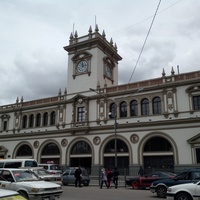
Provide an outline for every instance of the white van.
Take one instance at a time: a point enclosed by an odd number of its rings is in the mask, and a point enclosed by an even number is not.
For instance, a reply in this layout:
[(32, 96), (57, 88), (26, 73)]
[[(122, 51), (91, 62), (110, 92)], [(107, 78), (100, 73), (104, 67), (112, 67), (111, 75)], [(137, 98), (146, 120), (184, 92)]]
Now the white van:
[(41, 167), (42, 167), (48, 171), (52, 174), (60, 174), (60, 176), (63, 172), (61, 166), (60, 166), (56, 164), (48, 164), (42, 163), (40, 164), (39, 162), (38, 166)]
[(0, 161), (0, 168), (14, 168), (29, 167), (38, 167), (38, 164), (36, 160), (32, 159), (3, 159), (1, 160)]

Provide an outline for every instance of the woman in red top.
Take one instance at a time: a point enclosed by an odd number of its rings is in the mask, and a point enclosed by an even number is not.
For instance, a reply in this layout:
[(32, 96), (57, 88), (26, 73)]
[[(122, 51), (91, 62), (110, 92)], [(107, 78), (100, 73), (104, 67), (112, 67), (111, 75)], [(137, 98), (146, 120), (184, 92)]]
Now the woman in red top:
[(110, 184), (111, 182), (112, 176), (112, 172), (108, 167), (107, 174), (107, 180), (108, 188), (111, 188)]

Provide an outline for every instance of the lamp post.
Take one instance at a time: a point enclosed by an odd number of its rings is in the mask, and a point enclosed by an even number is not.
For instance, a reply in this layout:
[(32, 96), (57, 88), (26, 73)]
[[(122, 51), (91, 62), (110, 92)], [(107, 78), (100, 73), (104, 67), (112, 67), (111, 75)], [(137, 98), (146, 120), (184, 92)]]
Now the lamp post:
[[(115, 144), (114, 142), (115, 154), (115, 168), (119, 167), (118, 166), (117, 161), (117, 108), (116, 101), (112, 99), (106, 98), (108, 97), (103, 94), (99, 93), (95, 90), (96, 89), (90, 88), (89, 87), (90, 91), (92, 91), (104, 97), (108, 100), (112, 100), (114, 104), (114, 138)], [(112, 116), (112, 113), (109, 113), (110, 116)]]

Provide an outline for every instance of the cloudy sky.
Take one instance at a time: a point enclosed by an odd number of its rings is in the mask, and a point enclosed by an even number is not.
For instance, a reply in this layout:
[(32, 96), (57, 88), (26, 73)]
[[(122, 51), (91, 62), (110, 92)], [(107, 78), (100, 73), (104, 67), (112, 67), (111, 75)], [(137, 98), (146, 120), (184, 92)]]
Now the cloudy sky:
[[(23, 97), (25, 101), (53, 96), (57, 96), (59, 88), (63, 91), (66, 86), (67, 68), (67, 52), (64, 51), (63, 47), (69, 45), (69, 36), (73, 30), (77, 30), (79, 36), (88, 34), (88, 30), (91, 24), (93, 31), (95, 28), (95, 21), (98, 25), (100, 34), (104, 29), (108, 42), (112, 38), (114, 43), (118, 45), (118, 53), (122, 56), (123, 60), (119, 62), (119, 80), (120, 84), (125, 84), (129, 82), (131, 78), (131, 82), (160, 77), (164, 67), (166, 75), (170, 75), (172, 65), (176, 74), (178, 64), (180, 73), (199, 70), (200, 68), (200, 58), (199, 54), (200, 50), (200, 0), (162, 0), (144, 49), (137, 65), (136, 63), (153, 19), (159, 0), (69, 0), (0, 0), (0, 105), (15, 103), (17, 97)], [(132, 78), (129, 75), (135, 70)]]

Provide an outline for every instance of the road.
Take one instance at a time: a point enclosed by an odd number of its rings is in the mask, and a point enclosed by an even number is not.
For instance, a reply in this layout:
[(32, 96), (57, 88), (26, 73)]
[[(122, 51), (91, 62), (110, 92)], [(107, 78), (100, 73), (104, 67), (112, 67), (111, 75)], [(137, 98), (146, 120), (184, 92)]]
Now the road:
[(101, 189), (97, 186), (92, 186), (77, 188), (73, 186), (62, 186), (63, 188), (63, 193), (60, 198), (60, 200), (67, 200), (65, 199), (72, 200), (120, 200), (124, 200), (128, 199), (137, 200), (162, 200), (155, 195), (157, 194), (153, 194), (148, 190), (134, 190), (130, 188), (121, 187), (117, 189), (114, 188), (108, 189), (105, 188)]

